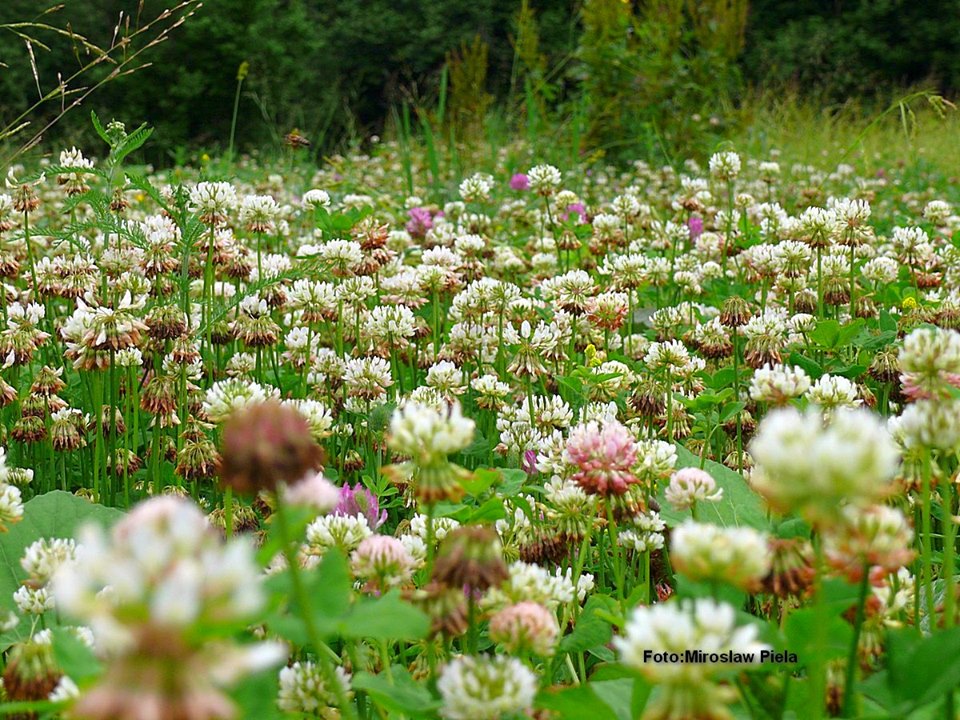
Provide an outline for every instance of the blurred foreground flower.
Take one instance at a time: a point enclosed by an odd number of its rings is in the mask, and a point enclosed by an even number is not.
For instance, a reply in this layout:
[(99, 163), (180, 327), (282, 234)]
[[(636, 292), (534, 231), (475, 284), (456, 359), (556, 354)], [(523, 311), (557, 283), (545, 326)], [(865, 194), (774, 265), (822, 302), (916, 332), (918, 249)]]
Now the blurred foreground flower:
[(279, 663), (287, 656), (285, 647), (275, 642), (240, 646), (229, 639), (263, 610), (264, 598), (252, 547), (239, 539), (223, 545), (199, 509), (187, 500), (164, 495), (141, 504), (115, 526), (109, 536), (96, 526), (83, 529), (76, 562), (63, 565), (54, 577), (54, 591), (60, 610), (91, 625), (98, 650), (107, 660), (107, 669), (102, 681), (82, 695), (75, 707), (75, 714), (83, 718), (143, 720), (162, 718), (234, 718), (237, 712), (220, 687), (253, 672)]

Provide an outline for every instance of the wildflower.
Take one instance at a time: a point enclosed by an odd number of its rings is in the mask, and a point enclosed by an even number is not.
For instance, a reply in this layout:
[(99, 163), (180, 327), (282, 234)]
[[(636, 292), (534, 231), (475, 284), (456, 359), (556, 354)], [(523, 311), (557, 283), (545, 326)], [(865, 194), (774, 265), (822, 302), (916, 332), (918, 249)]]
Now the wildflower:
[(114, 526), (108, 538), (98, 526), (87, 526), (83, 531), (76, 562), (62, 565), (52, 582), (59, 609), (91, 625), (99, 648), (112, 653), (103, 680), (83, 694), (74, 708), (77, 715), (96, 719), (122, 717), (138, 720), (159, 717), (226, 718), (234, 715), (232, 704), (219, 687), (279, 661), (287, 653), (282, 646), (272, 643), (239, 646), (230, 641), (231, 631), (219, 639), (209, 631), (226, 623), (252, 620), (265, 601), (251, 547), (239, 539), (224, 546), (199, 510), (187, 500), (166, 496), (145, 501)]
[(351, 564), (354, 575), (367, 580), (366, 589), (370, 591), (385, 591), (392, 587), (406, 583), (411, 577), (415, 562), (401, 541), (392, 537), (380, 535), (371, 535), (360, 542), (351, 555)]
[[(699, 599), (636, 608), (630, 616), (621, 636), (614, 638), (613, 643), (624, 664), (637, 670), (649, 680), (657, 684), (661, 692), (654, 705), (647, 710), (650, 718), (697, 718), (701, 720), (718, 720), (731, 717), (725, 706), (737, 696), (728, 686), (715, 684), (712, 679), (726, 668), (756, 665), (760, 660), (760, 653), (770, 647), (757, 641), (757, 630), (753, 625), (737, 628), (735, 608), (709, 599)], [(710, 653), (710, 663), (660, 663), (651, 661), (655, 653), (678, 653), (682, 658), (691, 647)], [(726, 662), (714, 662), (714, 656), (727, 658)]]
[(632, 470), (637, 460), (636, 441), (626, 428), (616, 422), (607, 424), (602, 427), (596, 422), (590, 422), (576, 427), (571, 432), (563, 459), (575, 468), (572, 478), (588, 493), (600, 495), (623, 495), (631, 485), (638, 481)]
[(59, 165), (69, 172), (57, 176), (57, 183), (63, 185), (67, 195), (76, 195), (86, 192), (89, 188), (84, 181), (84, 177), (93, 170), (94, 163), (83, 156), (82, 152), (73, 146), (69, 151), (65, 150), (59, 154)]
[(409, 401), (396, 410), (391, 420), (387, 441), (392, 449), (411, 459), (407, 462), (383, 469), (395, 479), (409, 477), (413, 482), (417, 496), (421, 501), (429, 504), (441, 499), (452, 499), (460, 496), (463, 491), (458, 480), (466, 475), (466, 471), (448, 461), (448, 456), (467, 447), (473, 439), (474, 421), (463, 416), (459, 404), (455, 403), (447, 408), (440, 410)]
[(389, 362), (381, 358), (351, 358), (346, 364), (343, 374), (343, 381), (349, 395), (366, 401), (381, 400), (386, 394), (386, 388), (390, 387), (394, 381), (392, 377)]
[(763, 582), (764, 591), (782, 598), (792, 596), (796, 597), (803, 596), (812, 585), (816, 575), (813, 565), (813, 551), (809, 541), (795, 538), (788, 539), (770, 538), (769, 543), (771, 559), (771, 570)]
[(337, 488), (324, 477), (322, 472), (307, 474), (304, 478), (294, 484), (285, 486), (284, 494), (286, 502), (309, 508), (315, 512), (323, 514), (333, 511), (340, 500), (340, 493)]
[(899, 355), (899, 363), (902, 373), (901, 377), (905, 394), (912, 399), (923, 398), (947, 398), (960, 384), (960, 332), (935, 328), (919, 328), (912, 331), (905, 339)]
[(443, 703), (440, 715), (451, 720), (491, 720), (524, 713), (532, 706), (538, 685), (536, 675), (519, 660), (507, 657), (460, 656), (451, 660), (442, 670), (437, 684)]
[(512, 190), (521, 191), (529, 189), (529, 179), (527, 175), (523, 173), (515, 173), (511, 178), (509, 182), (509, 186)]
[[(231, 379), (214, 383), (207, 392), (203, 404), (204, 413), (211, 422), (218, 423), (223, 422), (234, 413), (251, 406), (265, 402), (278, 393), (272, 388), (266, 388), (255, 382), (236, 379)], [(145, 405), (144, 408), (151, 412), (157, 411)]]
[(824, 537), (824, 551), (829, 563), (844, 574), (852, 582), (857, 582), (865, 572), (880, 571), (884, 573), (895, 572), (913, 559), (913, 531), (901, 510), (882, 505), (875, 505), (866, 508), (848, 507), (844, 508), (840, 523), (831, 527)]
[(772, 366), (768, 364), (756, 370), (751, 380), (750, 391), (750, 397), (756, 401), (769, 403), (776, 406), (786, 405), (792, 399), (802, 396), (810, 390), (811, 384), (809, 377), (802, 368), (780, 365)]
[(819, 378), (815, 384), (803, 394), (810, 403), (820, 406), (824, 411), (828, 412), (840, 407), (855, 407), (862, 404), (856, 384), (844, 377), (825, 374)]
[(666, 526), (657, 512), (650, 511), (633, 516), (629, 525), (620, 527), (617, 538), (619, 544), (638, 553), (652, 552), (663, 548), (665, 539), (663, 533)]
[(236, 191), (232, 184), (225, 182), (200, 182), (190, 193), (191, 208), (200, 215), (200, 219), (208, 225), (221, 225), (226, 221), (229, 212), (237, 206), (237, 198)]
[(315, 519), (306, 529), (306, 542), (301, 551), (305, 558), (321, 558), (328, 549), (335, 548), (346, 554), (351, 553), (358, 548), (362, 541), (374, 534), (368, 525), (365, 517), (361, 515), (348, 516), (342, 515), (327, 515)]
[(722, 528), (689, 520), (675, 528), (671, 537), (670, 559), (678, 571), (693, 580), (724, 582), (740, 589), (752, 592), (759, 589), (761, 580), (770, 572), (770, 558), (765, 537), (750, 528)]
[(709, 168), (712, 175), (717, 179), (729, 182), (735, 179), (739, 175), (741, 168), (741, 159), (737, 153), (729, 151), (723, 151), (712, 155), (709, 160)]
[(222, 456), (219, 471), (221, 483), (243, 493), (264, 489), (273, 490), (281, 482), (293, 483), (303, 478), (310, 472), (319, 469), (323, 452), (314, 440), (307, 422), (299, 412), (274, 400), (251, 405), (231, 415), (224, 427), (222, 438)]
[(541, 196), (548, 197), (552, 195), (558, 190), (562, 180), (561, 172), (555, 167), (551, 165), (543, 164), (534, 167), (528, 172), (527, 176), (528, 186), (531, 191)]
[(326, 716), (328, 713), (335, 712), (339, 697), (351, 700), (350, 677), (340, 666), (334, 670), (335, 682), (339, 684), (339, 689), (330, 688), (330, 683), (318, 666), (311, 661), (294, 662), (291, 666), (282, 668), (279, 673), (279, 691), (277, 703), (281, 710), (291, 713)]
[(269, 232), (280, 215), (280, 207), (274, 198), (268, 195), (250, 195), (244, 197), (239, 206), (239, 219), (251, 232), (260, 233)]
[(315, 210), (321, 208), (329, 208), (331, 201), (329, 193), (320, 189), (312, 189), (305, 192), (301, 200), (302, 205)]
[(465, 202), (483, 202), (488, 200), (494, 185), (492, 176), (480, 173), (477, 173), (466, 178), (460, 183), (459, 190), (461, 196)]
[(953, 450), (960, 445), (960, 400), (955, 399), (943, 400), (935, 400), (921, 399), (908, 405), (898, 417), (891, 418), (888, 424), (889, 430), (906, 449), (923, 447), (946, 450)]
[(783, 512), (798, 511), (811, 521), (820, 522), (836, 517), (844, 503), (863, 505), (871, 503), (886, 493), (897, 470), (898, 453), (891, 437), (876, 416), (866, 410), (841, 408), (832, 414), (830, 424), (826, 426), (816, 408), (802, 413), (792, 408), (773, 410), (764, 418), (749, 449), (757, 465), (751, 479), (754, 487), (774, 509)]
[(53, 693), (63, 676), (57, 664), (52, 645), (38, 641), (34, 638), (23, 642), (15, 644), (9, 653), (2, 677), (4, 694), (10, 701), (35, 701), (46, 700)]
[(500, 607), (525, 601), (532, 601), (543, 605), (551, 610), (571, 602), (576, 596), (576, 589), (569, 575), (558, 574), (554, 575), (539, 565), (517, 561), (508, 565), (508, 577), (504, 583), (489, 590), (482, 603), (485, 607)]
[(342, 515), (363, 515), (366, 519), (370, 528), (375, 530), (387, 520), (387, 512), (379, 509), (378, 497), (365, 487), (359, 483), (353, 486), (345, 485), (340, 488), (338, 498), (332, 513)]
[(717, 488), (716, 482), (710, 474), (697, 468), (683, 468), (673, 473), (666, 491), (666, 498), (678, 511), (692, 508), (699, 502), (719, 502), (723, 496), (723, 490)]
[(509, 606), (499, 611), (491, 618), (489, 631), (491, 640), (500, 644), (510, 653), (516, 653), (528, 651), (540, 656), (547, 657), (553, 655), (559, 632), (559, 626), (555, 615), (542, 605), (528, 601)]
[(482, 526), (467, 526), (451, 531), (440, 544), (440, 550), (433, 569), (432, 580), (448, 587), (483, 591), (500, 585), (508, 576), (499, 539), (494, 529)]

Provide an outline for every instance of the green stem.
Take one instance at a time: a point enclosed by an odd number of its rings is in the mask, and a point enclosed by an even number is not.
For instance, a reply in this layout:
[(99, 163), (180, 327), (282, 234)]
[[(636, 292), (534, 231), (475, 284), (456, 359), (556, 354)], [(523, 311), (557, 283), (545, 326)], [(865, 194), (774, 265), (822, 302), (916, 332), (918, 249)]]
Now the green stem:
[(865, 612), (865, 606), (869, 585), (869, 576), (870, 566), (869, 562), (864, 562), (862, 569), (862, 575), (859, 587), (858, 601), (854, 626), (854, 632), (849, 651), (846, 672), (846, 679), (844, 689), (844, 716), (849, 717), (855, 717), (855, 703), (856, 697), (855, 686), (858, 652)]
[(275, 494), (275, 513), (294, 595), (310, 644), (314, 647), (322, 672), (335, 696), (337, 705), (345, 717), (356, 718), (356, 712), (343, 690), (330, 660), (323, 651), (325, 645), (317, 629), (312, 611), (310, 598), (303, 583), (294, 539), (291, 535), (283, 494), (279, 492)]

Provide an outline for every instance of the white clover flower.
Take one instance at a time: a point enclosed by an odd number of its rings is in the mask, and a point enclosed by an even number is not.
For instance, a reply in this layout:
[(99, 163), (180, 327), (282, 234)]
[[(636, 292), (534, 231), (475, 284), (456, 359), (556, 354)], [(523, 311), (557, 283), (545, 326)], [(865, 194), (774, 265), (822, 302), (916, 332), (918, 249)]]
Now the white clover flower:
[(403, 542), (397, 538), (381, 535), (371, 535), (360, 542), (351, 555), (351, 568), (356, 577), (366, 579), (371, 582), (371, 587), (382, 591), (389, 587), (400, 585), (409, 580), (416, 565), (415, 559), (411, 556)]
[(936, 225), (943, 225), (952, 212), (951, 206), (946, 202), (942, 200), (932, 200), (926, 204), (923, 210), (923, 217)]
[(190, 193), (190, 205), (192, 210), (200, 214), (201, 218), (208, 224), (220, 224), (226, 219), (227, 215), (237, 204), (237, 197), (236, 190), (232, 184), (225, 182), (200, 182)]
[(709, 169), (711, 174), (719, 180), (728, 181), (735, 179), (739, 175), (741, 168), (741, 159), (737, 153), (730, 151), (724, 151), (713, 154), (709, 160)]
[(0, 483), (0, 527), (5, 529), (10, 525), (20, 521), (23, 517), (23, 504), (20, 490), (16, 487)]
[(477, 173), (468, 177), (461, 182), (459, 186), (459, 192), (462, 198), (466, 202), (484, 202), (489, 200), (490, 193), (494, 186), (493, 178), (489, 175), (481, 173)]
[(437, 683), (437, 688), (443, 701), (441, 715), (450, 720), (496, 720), (505, 716), (520, 715), (531, 708), (538, 689), (537, 677), (521, 660), (504, 656), (495, 657), (481, 656), (460, 656), (454, 658), (444, 666)]
[(657, 512), (649, 511), (635, 516), (632, 520), (632, 524), (626, 528), (621, 527), (617, 540), (619, 544), (636, 552), (652, 552), (663, 548), (665, 541), (663, 531), (667, 527)]
[(751, 382), (749, 392), (752, 399), (759, 402), (765, 402), (777, 405), (782, 405), (794, 398), (800, 397), (810, 389), (811, 385), (810, 378), (802, 368), (780, 365), (771, 366), (767, 364), (755, 371)]
[(660, 480), (668, 478), (672, 473), (676, 465), (677, 459), (676, 447), (671, 443), (659, 440), (640, 440), (637, 444), (638, 465), (635, 469), (642, 481), (650, 484), (655, 487)]
[(428, 465), (444, 459), (449, 455), (464, 449), (472, 442), (475, 425), (473, 420), (463, 416), (459, 403), (453, 403), (445, 412), (411, 402), (407, 402), (396, 410), (391, 420), (388, 438), (388, 445), (396, 451), (410, 457), (417, 464)]
[[(712, 682), (714, 676), (731, 668), (755, 665), (761, 661), (761, 653), (770, 650), (769, 646), (757, 641), (757, 628), (752, 625), (737, 628), (736, 612), (732, 606), (709, 599), (697, 599), (635, 608), (621, 636), (614, 638), (613, 643), (624, 664), (639, 671), (649, 680), (657, 684), (660, 693), (648, 711), (657, 717), (674, 717), (675, 708), (683, 708), (684, 717), (726, 717), (725, 706), (732, 694)], [(704, 659), (696, 662), (673, 662), (674, 656), (685, 661), (690, 650), (703, 654)]]
[(331, 201), (329, 193), (321, 189), (312, 189), (304, 193), (301, 202), (304, 207), (313, 209), (322, 208), (329, 208)]
[[(145, 622), (156, 622), (175, 628), (211, 619), (247, 618), (262, 606), (263, 595), (251, 547), (239, 539), (223, 547), (203, 514), (190, 502), (170, 496), (152, 499), (138, 506), (114, 527), (108, 540), (101, 528), (89, 526), (82, 532), (75, 562), (62, 564), (52, 581), (59, 609), (90, 623), (100, 643), (101, 637), (111, 645), (134, 642), (130, 628)], [(109, 598), (100, 591), (110, 586)]]
[(55, 608), (55, 598), (46, 587), (35, 588), (25, 585), (17, 589), (13, 596), (14, 601), (21, 613), (28, 615), (41, 615), (47, 611)]
[(509, 578), (499, 587), (491, 588), (486, 596), (480, 603), (486, 607), (499, 607), (524, 601), (532, 601), (553, 609), (571, 602), (575, 596), (575, 589), (570, 576), (560, 574), (560, 568), (554, 576), (547, 570), (539, 565), (517, 561), (508, 566)]
[(680, 469), (671, 475), (670, 482), (665, 492), (666, 499), (678, 510), (684, 510), (694, 507), (697, 502), (719, 502), (723, 496), (723, 490), (717, 488), (715, 479), (707, 472), (698, 468), (689, 467)]
[(332, 433), (333, 418), (330, 409), (322, 402), (310, 399), (282, 400), (282, 404), (295, 408), (307, 422), (312, 436), (316, 441), (320, 442)]
[(321, 557), (329, 548), (337, 548), (343, 552), (348, 554), (357, 548), (363, 540), (373, 535), (365, 516), (361, 515), (342, 515), (338, 514), (319, 517), (307, 526), (304, 552), (309, 556)]
[(855, 383), (844, 377), (825, 374), (818, 379), (816, 383), (807, 390), (804, 395), (808, 402), (818, 406), (827, 412), (842, 407), (852, 408), (861, 405), (863, 401), (859, 396), (859, 392)]
[(207, 392), (203, 404), (203, 410), (208, 419), (212, 422), (217, 423), (223, 422), (233, 413), (249, 406), (262, 403), (269, 399), (279, 397), (279, 391), (274, 388), (267, 388), (256, 382), (235, 378), (215, 382)]
[(49, 538), (41, 538), (26, 548), (20, 562), (21, 566), (27, 573), (34, 585), (46, 585), (61, 565), (76, 560), (77, 548), (75, 541), (71, 539)]
[(281, 211), (279, 204), (271, 195), (246, 195), (240, 203), (239, 214), (240, 221), (251, 229), (258, 232), (265, 232), (270, 229), (279, 216)]
[(890, 418), (888, 426), (893, 436), (907, 449), (927, 447), (932, 449), (953, 450), (960, 447), (960, 400), (954, 399), (939, 400), (922, 399), (907, 405), (899, 417)]
[[(448, 533), (460, 527), (460, 523), (456, 519), (445, 517), (433, 518), (433, 534), (435, 543), (438, 544), (446, 537)], [(419, 538), (425, 542), (427, 535), (427, 530), (426, 515), (417, 512), (410, 522), (410, 533), (414, 536)]]
[(547, 196), (553, 195), (559, 188), (562, 181), (562, 174), (556, 167), (546, 164), (542, 164), (534, 167), (527, 173), (530, 190), (538, 195)]
[(467, 390), (463, 377), (463, 371), (450, 361), (441, 361), (431, 366), (428, 370), (426, 380), (427, 385), (434, 388), (447, 395), (461, 395)]
[(279, 690), (277, 704), (282, 711), (293, 713), (324, 716), (333, 708), (337, 707), (338, 689), (340, 696), (350, 699), (350, 676), (339, 666), (335, 668), (336, 682), (340, 685), (339, 689), (329, 687), (329, 683), (318, 666), (311, 661), (297, 662), (279, 671)]
[(80, 690), (74, 681), (68, 675), (63, 675), (58, 681), (56, 686), (50, 693), (47, 698), (50, 702), (59, 703), (67, 702), (75, 699), (80, 696)]
[(747, 591), (754, 591), (759, 588), (760, 581), (770, 572), (771, 556), (764, 536), (751, 528), (745, 527), (724, 528), (688, 520), (675, 528), (671, 536), (670, 558), (676, 570), (694, 581), (710, 581), (723, 582)]
[(762, 421), (750, 446), (750, 452), (756, 464), (751, 480), (754, 486), (772, 507), (782, 512), (797, 511), (809, 519), (819, 521), (835, 517), (843, 503), (870, 504), (886, 492), (897, 471), (899, 452), (889, 433), (875, 414), (861, 409), (840, 408), (831, 415), (831, 423), (825, 426), (818, 408), (809, 408), (802, 413), (794, 408), (772, 410)]

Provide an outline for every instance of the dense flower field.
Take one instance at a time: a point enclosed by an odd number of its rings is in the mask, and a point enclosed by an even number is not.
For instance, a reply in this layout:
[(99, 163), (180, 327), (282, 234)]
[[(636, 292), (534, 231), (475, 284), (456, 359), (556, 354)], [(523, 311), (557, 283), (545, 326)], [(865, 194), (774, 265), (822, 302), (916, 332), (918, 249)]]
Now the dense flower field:
[(718, 151), (705, 167), (552, 167), (513, 146), (482, 160), (491, 171), (448, 179), (428, 160), (390, 143), (309, 169), (292, 157), (272, 168), (244, 161), (223, 181), (213, 165), (158, 174), (123, 164), (148, 133), (112, 123), (99, 131), (110, 148), (94, 161), (75, 148), (39, 168), (12, 168), (0, 201), (2, 470), (0, 600), (3, 611), (3, 712), (17, 716), (147, 720), (227, 718), (661, 718), (954, 717), (957, 674), (956, 485), (960, 439), (960, 259), (953, 238), (960, 219), (934, 190), (906, 191), (899, 171), (864, 178), (850, 165), (823, 170)]

